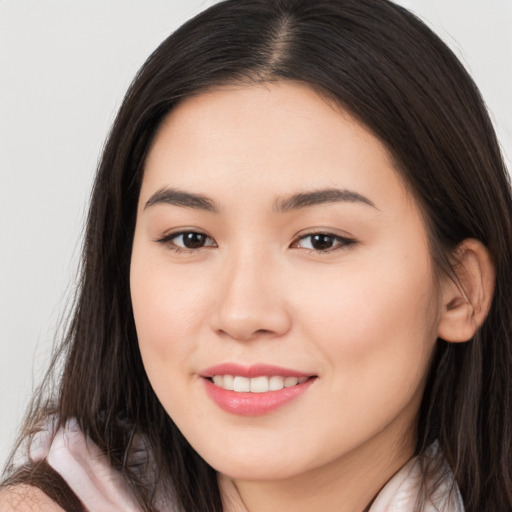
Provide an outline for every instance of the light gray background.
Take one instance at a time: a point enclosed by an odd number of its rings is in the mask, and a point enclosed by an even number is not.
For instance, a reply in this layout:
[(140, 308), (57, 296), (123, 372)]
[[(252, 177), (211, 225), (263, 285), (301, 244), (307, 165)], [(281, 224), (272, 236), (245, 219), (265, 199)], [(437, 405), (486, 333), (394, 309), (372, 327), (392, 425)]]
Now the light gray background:
[[(0, 375), (0, 465), (5, 460), (32, 390), (48, 364), (51, 347), (73, 286), (82, 229), (91, 182), (104, 139), (125, 91), (136, 71), (154, 48), (174, 29), (189, 17), (215, 1), (195, 0), (0, 0)], [(426, 20), (463, 60), (476, 80), (489, 106), (510, 167), (512, 153), (512, 0), (400, 0), (401, 4), (413, 10)]]

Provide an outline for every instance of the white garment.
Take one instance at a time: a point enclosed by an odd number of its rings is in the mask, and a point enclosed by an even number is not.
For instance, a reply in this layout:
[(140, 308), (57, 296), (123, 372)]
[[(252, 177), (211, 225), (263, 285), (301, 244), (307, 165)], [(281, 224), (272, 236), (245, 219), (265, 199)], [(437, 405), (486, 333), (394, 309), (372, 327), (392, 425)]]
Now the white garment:
[[(93, 512), (140, 512), (140, 508), (123, 479), (120, 473), (111, 467), (106, 457), (94, 443), (86, 438), (74, 420), (71, 420), (53, 436), (50, 430), (38, 433), (32, 440), (30, 447), (30, 457), (33, 462), (37, 462), (45, 458), (51, 467), (60, 474), (88, 511)], [(422, 479), (421, 468), (417, 458), (413, 458), (385, 485), (372, 504), (369, 512), (413, 512)], [(424, 512), (465, 512), (460, 494), (455, 484), (450, 470), (446, 467), (446, 477), (425, 506)], [(172, 504), (160, 502), (160, 512), (174, 512)], [(430, 448), (434, 453), (439, 449), (434, 445)]]

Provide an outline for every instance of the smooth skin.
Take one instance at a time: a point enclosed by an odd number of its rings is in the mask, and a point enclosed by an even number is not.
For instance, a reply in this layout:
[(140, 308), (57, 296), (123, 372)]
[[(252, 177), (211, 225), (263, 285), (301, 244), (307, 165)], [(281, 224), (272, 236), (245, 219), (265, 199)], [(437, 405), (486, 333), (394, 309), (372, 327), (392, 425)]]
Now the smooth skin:
[[(459, 251), (470, 268), (463, 276), (470, 294), (446, 277), (439, 278), (433, 268), (424, 221), (414, 199), (394, 167), (388, 151), (372, 133), (346, 113), (304, 85), (287, 82), (218, 88), (183, 101), (164, 121), (149, 152), (140, 197), (131, 266), (131, 293), (141, 353), (150, 382), (164, 407), (196, 451), (219, 472), (227, 510), (363, 511), (395, 472), (412, 456), (415, 444), (416, 418), (437, 336), (453, 342), (468, 340), (486, 315), (492, 291), (492, 264), (483, 245), (469, 239)], [(305, 393), (269, 414), (248, 418), (221, 410), (207, 395), (201, 373), (210, 366), (228, 362), (246, 365), (261, 363), (273, 364), (316, 376)], [(296, 197), (309, 198), (304, 205)]]
[[(456, 281), (434, 271), (425, 226), (417, 204), (393, 166), (392, 159), (381, 142), (351, 116), (302, 84), (282, 83), (218, 88), (183, 101), (164, 121), (149, 152), (139, 201), (131, 267), (131, 293), (141, 353), (149, 379), (163, 406), (198, 453), (218, 471), (226, 512), (261, 512), (271, 510), (358, 512), (366, 509), (380, 489), (414, 453), (417, 414), (432, 353), (438, 336), (452, 343), (470, 339), (487, 314), (493, 292), (494, 272), (487, 249), (477, 240), (467, 239), (456, 249)], [(220, 409), (207, 395), (201, 373), (210, 366), (227, 362), (248, 365), (265, 362), (315, 376), (304, 394), (268, 414), (254, 417), (239, 416)], [(0, 511), (62, 511), (37, 489), (21, 486), (0, 491)]]

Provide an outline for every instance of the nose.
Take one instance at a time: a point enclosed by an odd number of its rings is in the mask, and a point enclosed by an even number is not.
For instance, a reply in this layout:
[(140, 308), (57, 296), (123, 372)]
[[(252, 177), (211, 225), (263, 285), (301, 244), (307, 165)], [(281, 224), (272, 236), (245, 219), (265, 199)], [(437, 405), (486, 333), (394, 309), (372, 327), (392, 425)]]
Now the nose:
[(241, 341), (247, 341), (262, 337), (279, 337), (287, 333), (291, 327), (291, 317), (281, 279), (282, 275), (277, 264), (273, 263), (267, 258), (245, 253), (225, 261), (223, 269), (219, 276), (216, 305), (212, 318), (212, 328), (219, 335)]

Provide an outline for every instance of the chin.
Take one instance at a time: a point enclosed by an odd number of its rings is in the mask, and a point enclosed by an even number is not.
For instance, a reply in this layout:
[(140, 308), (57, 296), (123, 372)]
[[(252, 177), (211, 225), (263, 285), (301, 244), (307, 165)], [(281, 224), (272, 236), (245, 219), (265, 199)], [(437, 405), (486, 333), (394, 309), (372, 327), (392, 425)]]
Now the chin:
[(234, 480), (241, 481), (273, 481), (295, 477), (300, 473), (297, 469), (293, 470), (285, 464), (275, 464), (267, 462), (263, 464), (257, 463), (247, 463), (241, 464), (239, 462), (230, 464), (221, 464), (214, 468), (220, 473)]
[(205, 460), (209, 464), (218, 472), (235, 480), (258, 481), (279, 480), (293, 477), (306, 472), (323, 463), (316, 464), (312, 461), (305, 460), (304, 453), (299, 450), (291, 454), (273, 449), (256, 449), (252, 450), (248, 449), (244, 450), (236, 449), (236, 453), (223, 451), (223, 453), (208, 450), (208, 453), (198, 452)]

